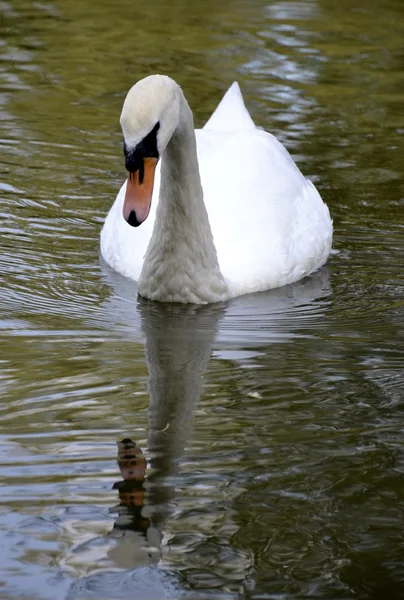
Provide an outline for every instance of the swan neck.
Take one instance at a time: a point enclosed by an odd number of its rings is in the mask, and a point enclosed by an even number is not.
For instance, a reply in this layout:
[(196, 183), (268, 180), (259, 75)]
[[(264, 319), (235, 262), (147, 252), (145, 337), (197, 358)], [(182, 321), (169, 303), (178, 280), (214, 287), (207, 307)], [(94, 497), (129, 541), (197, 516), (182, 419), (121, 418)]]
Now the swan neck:
[(182, 91), (178, 88), (180, 106), (177, 126), (162, 156), (160, 193), (153, 233), (147, 250), (138, 288), (140, 295), (155, 300), (201, 304), (223, 300), (226, 287), (219, 268), (215, 246), (204, 201), (198, 162), (196, 140), (192, 113)]
[(181, 213), (186, 210), (189, 218), (194, 214), (193, 209), (195, 205), (205, 208), (203, 202), (203, 193), (197, 156), (196, 140), (192, 112), (181, 91), (180, 98), (180, 106), (178, 123), (164, 153), (162, 160), (161, 177), (160, 204), (171, 211), (180, 209)]

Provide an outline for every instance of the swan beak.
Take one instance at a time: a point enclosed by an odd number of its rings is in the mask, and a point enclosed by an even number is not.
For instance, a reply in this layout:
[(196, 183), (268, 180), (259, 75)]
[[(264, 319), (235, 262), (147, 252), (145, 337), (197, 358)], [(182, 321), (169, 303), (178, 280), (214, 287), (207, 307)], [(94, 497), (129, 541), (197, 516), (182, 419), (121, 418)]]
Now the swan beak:
[(125, 197), (123, 207), (123, 218), (132, 226), (136, 227), (146, 220), (149, 213), (151, 204), (154, 182), (155, 171), (158, 159), (148, 157), (143, 159), (142, 167), (134, 172), (129, 172), (128, 177)]

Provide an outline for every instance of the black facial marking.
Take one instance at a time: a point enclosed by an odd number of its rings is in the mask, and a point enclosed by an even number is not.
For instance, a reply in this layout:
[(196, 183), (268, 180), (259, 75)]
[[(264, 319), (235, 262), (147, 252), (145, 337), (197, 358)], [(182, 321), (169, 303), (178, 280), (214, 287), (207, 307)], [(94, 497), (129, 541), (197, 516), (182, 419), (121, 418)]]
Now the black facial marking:
[(130, 150), (129, 151), (124, 140), (123, 148), (125, 159), (125, 166), (127, 171), (134, 172), (140, 169), (139, 178), (140, 183), (143, 183), (144, 173), (144, 168), (143, 159), (149, 157), (158, 159), (159, 155), (157, 147), (157, 133), (160, 127), (160, 123), (158, 121), (153, 129), (140, 141), (134, 149)]
[(140, 163), (139, 174), (139, 183), (142, 184), (144, 179), (144, 162), (142, 159)]

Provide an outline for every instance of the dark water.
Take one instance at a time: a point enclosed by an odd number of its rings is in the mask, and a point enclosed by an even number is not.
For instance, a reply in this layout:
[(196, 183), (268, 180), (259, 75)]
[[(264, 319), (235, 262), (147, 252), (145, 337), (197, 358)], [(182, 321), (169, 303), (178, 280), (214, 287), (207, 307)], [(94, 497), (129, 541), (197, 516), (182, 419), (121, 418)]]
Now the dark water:
[[(62, 2), (1, 2), (1, 196), (1, 346), (0, 383), (1, 393), (0, 598), (8, 600), (77, 599), (299, 600), (304, 599), (404, 599), (404, 391), (404, 170), (404, 5), (402, 0), (268, 2), (248, 0), (146, 2), (66, 0)], [(133, 285), (100, 265), (98, 251), (99, 227), (125, 176), (118, 119), (125, 92), (138, 78), (154, 72), (168, 73), (180, 82), (194, 111), (196, 123), (201, 126), (233, 79), (239, 80), (254, 120), (281, 138), (305, 174), (312, 177), (335, 218), (334, 254), (322, 272), (291, 287), (213, 307), (176, 309), (136, 300)], [(118, 469), (116, 442), (130, 437), (143, 454), (122, 450)]]

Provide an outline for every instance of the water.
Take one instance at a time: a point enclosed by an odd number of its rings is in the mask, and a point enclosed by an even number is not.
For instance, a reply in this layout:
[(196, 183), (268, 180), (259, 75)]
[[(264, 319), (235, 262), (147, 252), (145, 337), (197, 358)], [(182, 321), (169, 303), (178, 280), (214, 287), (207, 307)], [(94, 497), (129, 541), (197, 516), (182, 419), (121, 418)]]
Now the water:
[[(80, 599), (172, 599), (204, 600), (399, 599), (404, 598), (403, 487), (404, 197), (404, 77), (403, 72), (404, 4), (399, 0), (364, 2), (221, 0), (150, 2), (66, 0), (62, 3), (15, 1), (1, 4), (1, 238), (1, 400), (0, 597), (5, 600)], [(122, 182), (124, 168), (118, 119), (125, 92), (137, 79), (154, 72), (168, 73), (180, 82), (194, 111), (196, 124), (201, 126), (232, 81), (238, 79), (255, 121), (279, 137), (328, 203), (335, 223), (334, 251), (327, 266), (314, 276), (285, 289), (239, 299), (221, 307), (175, 309), (138, 300), (132, 284), (113, 273), (99, 261), (98, 242), (101, 223)], [(117, 464), (118, 441), (128, 444)], [(136, 460), (130, 439), (141, 452)]]

